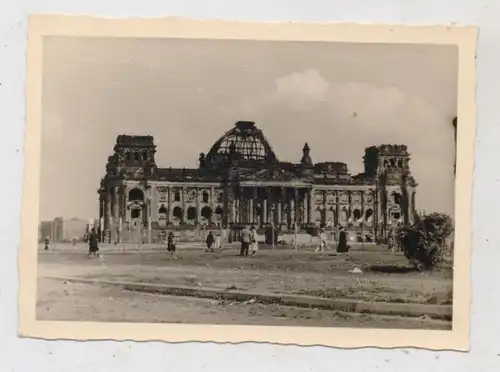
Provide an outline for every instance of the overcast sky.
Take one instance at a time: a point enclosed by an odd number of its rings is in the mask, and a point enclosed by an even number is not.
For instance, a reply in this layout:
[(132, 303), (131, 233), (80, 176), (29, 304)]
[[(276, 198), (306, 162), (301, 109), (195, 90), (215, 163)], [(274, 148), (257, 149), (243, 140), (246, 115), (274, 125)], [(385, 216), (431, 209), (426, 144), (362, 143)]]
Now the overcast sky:
[(453, 175), (454, 149), (452, 119), (456, 116), (458, 51), (452, 46), (242, 41), (154, 39), (70, 38), (50, 37), (44, 41), (42, 138), (41, 221), (59, 216), (88, 218), (98, 216), (98, 184), (105, 171), (105, 164), (119, 134), (149, 134), (154, 136), (157, 147), (156, 161), (159, 167), (196, 167), (199, 153), (208, 151), (214, 142), (238, 120), (254, 120), (263, 131), (280, 160), (298, 162), (305, 140), (309, 143), (313, 161), (345, 161), (352, 175), (363, 171), (364, 147), (382, 144), (407, 144), (412, 157), (411, 170), (418, 183), (417, 209), (453, 213)]

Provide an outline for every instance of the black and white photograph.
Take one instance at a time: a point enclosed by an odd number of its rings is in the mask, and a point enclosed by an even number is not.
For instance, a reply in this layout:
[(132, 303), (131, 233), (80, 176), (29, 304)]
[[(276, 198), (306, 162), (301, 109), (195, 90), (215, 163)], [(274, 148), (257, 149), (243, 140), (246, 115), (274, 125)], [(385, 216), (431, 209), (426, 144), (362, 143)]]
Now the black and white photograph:
[(37, 216), (38, 230), (28, 248), (36, 258), (36, 322), (152, 324), (285, 327), (324, 329), (420, 330), (452, 332), (455, 326), (457, 251), (469, 258), (468, 235), (458, 243), (457, 206), (470, 209), (466, 186), (459, 201), (456, 187), (459, 172), (467, 184), (469, 153), (459, 150), (462, 127), (474, 127), (459, 108), (460, 46), (456, 43), (408, 42), (369, 42), (221, 37), (157, 37), (77, 35), (44, 35), (40, 44), (39, 133), (37, 182), (38, 204), (23, 209)]

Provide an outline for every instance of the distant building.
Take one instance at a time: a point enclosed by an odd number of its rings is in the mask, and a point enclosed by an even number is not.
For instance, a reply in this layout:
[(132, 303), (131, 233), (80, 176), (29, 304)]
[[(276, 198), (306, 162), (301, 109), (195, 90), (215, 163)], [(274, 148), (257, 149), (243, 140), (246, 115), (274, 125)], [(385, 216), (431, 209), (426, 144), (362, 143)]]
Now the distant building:
[(61, 242), (68, 241), (68, 242), (75, 238), (79, 240), (83, 239), (88, 229), (89, 221), (76, 218), (64, 219), (62, 217), (58, 217), (51, 221), (42, 221), (40, 224), (39, 241), (43, 241), (47, 236), (51, 240)]
[(98, 190), (100, 217), (109, 238), (119, 241), (121, 231), (132, 226), (151, 226), (152, 230), (163, 232), (169, 229), (218, 228), (236, 228), (244, 224), (252, 224), (260, 228), (273, 224), (282, 232), (293, 231), (295, 224), (301, 229), (324, 226), (328, 228), (338, 224), (358, 233), (361, 229), (372, 237), (385, 234), (388, 227), (399, 222), (411, 223), (414, 215), (417, 184), (411, 175), (409, 166), (410, 156), (405, 145), (383, 145), (366, 148), (364, 158), (365, 172), (351, 177), (345, 162), (327, 162), (313, 163), (309, 146), (305, 142), (300, 163), (280, 162), (261, 130), (252, 122), (237, 122), (234, 127), (213, 144), (208, 153), (199, 155), (199, 167), (194, 169), (159, 168), (155, 161), (156, 147), (152, 136), (138, 136), (118, 135), (113, 155), (108, 158), (105, 175)]
[(40, 224), (39, 237), (39, 241), (42, 242), (45, 238), (49, 237), (50, 238), (52, 236), (53, 232), (54, 221), (42, 221)]

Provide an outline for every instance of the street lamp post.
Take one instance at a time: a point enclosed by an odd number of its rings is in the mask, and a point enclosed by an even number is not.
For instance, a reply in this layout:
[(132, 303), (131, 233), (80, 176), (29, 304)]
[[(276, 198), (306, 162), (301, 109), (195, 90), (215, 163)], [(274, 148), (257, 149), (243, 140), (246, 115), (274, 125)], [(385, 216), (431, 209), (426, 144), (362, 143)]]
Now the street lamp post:
[(272, 250), (276, 249), (275, 248), (275, 207), (274, 202), (271, 206), (271, 228), (272, 236), (271, 234), (272, 242)]
[(148, 202), (148, 208), (147, 206), (148, 212), (148, 242), (149, 246), (151, 244), (152, 236), (151, 216), (151, 197), (152, 196), (148, 195), (147, 204)]

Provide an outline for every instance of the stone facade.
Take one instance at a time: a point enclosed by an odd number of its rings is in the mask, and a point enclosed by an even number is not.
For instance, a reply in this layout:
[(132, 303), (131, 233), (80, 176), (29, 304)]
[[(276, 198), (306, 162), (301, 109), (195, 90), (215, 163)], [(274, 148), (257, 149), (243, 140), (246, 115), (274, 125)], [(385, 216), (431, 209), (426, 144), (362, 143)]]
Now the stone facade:
[(101, 225), (112, 240), (119, 241), (122, 231), (141, 226), (153, 230), (207, 228), (229, 228), (252, 224), (260, 228), (272, 225), (281, 231), (323, 226), (327, 228), (340, 225), (354, 231), (362, 229), (365, 235), (383, 235), (389, 227), (399, 222), (412, 223), (415, 207), (416, 184), (409, 170), (410, 156), (405, 145), (384, 145), (367, 148), (364, 155), (365, 172), (354, 176), (349, 175), (346, 163), (336, 162), (313, 163), (307, 143), (302, 147), (303, 156), (299, 163), (280, 162), (261, 131), (253, 122), (239, 122), (216, 142), (207, 154), (200, 154), (198, 169), (158, 168), (155, 161), (156, 147), (152, 136), (118, 136), (113, 155), (109, 157), (99, 190)]

